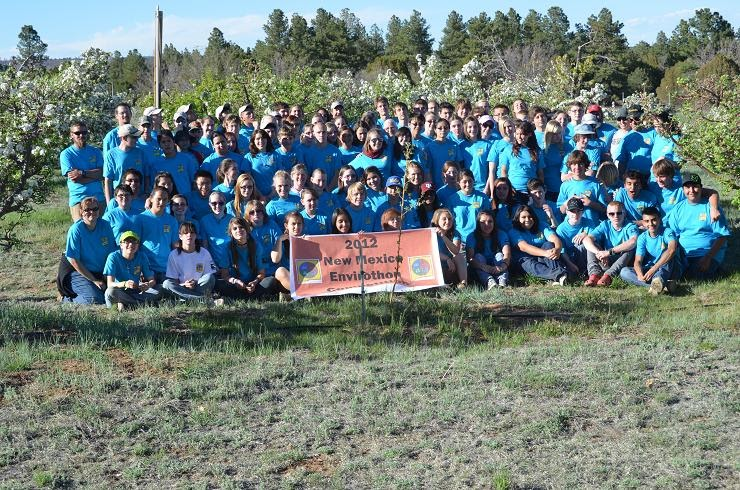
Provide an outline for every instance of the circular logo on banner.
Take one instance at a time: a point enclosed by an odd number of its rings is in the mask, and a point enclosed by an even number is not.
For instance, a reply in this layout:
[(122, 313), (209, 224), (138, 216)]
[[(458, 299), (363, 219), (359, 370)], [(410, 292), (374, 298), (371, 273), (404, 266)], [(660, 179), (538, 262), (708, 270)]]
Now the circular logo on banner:
[(303, 261), (299, 266), (299, 275), (303, 278), (308, 280), (316, 278), (319, 273), (319, 269), (316, 263), (312, 261)]
[(409, 266), (412, 280), (421, 280), (430, 278), (434, 276), (430, 256), (421, 256), (417, 257), (410, 257)]

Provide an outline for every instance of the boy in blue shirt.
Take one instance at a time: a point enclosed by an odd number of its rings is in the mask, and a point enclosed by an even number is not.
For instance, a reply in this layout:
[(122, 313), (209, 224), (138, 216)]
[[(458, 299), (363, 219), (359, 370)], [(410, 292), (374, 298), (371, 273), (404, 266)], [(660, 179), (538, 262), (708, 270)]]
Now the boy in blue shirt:
[(566, 203), (571, 197), (576, 197), (580, 199), (584, 205), (584, 216), (595, 222), (600, 222), (606, 207), (606, 194), (604, 188), (593, 178), (586, 175), (586, 171), (588, 164), (588, 159), (585, 153), (579, 150), (575, 150), (568, 155), (567, 160), (568, 168), (572, 174), (572, 178), (561, 185), (557, 201), (561, 213), (565, 213), (566, 207)]
[(291, 211), (300, 209), (300, 199), (296, 196), (290, 194), (291, 182), (290, 174), (283, 170), (278, 170), (273, 177), (273, 186), (277, 195), (271, 200), (267, 204), (265, 209), (267, 216), (271, 218), (275, 223), (283, 223), (285, 214)]
[(301, 192), (301, 203), (304, 209), (300, 213), (303, 218), (303, 233), (309, 235), (324, 235), (329, 233), (330, 219), (327, 215), (318, 213), (318, 206), (319, 202), (318, 193), (314, 190), (310, 188), (304, 188)]
[(608, 220), (601, 223), (585, 237), (583, 242), (587, 252), (588, 271), (589, 276), (584, 285), (589, 287), (598, 286), (607, 287), (611, 285), (613, 278), (620, 274), (621, 269), (632, 262), (638, 234), (638, 230), (635, 224), (630, 222), (625, 223), (624, 216), (624, 205), (618, 201), (612, 201), (607, 207)]
[(162, 187), (155, 187), (150, 196), (151, 207), (143, 213), (137, 216), (134, 223), (135, 231), (140, 238), (144, 253), (148, 260), (149, 266), (153, 272), (158, 285), (166, 279), (166, 268), (170, 252), (175, 246), (179, 237), (178, 234), (179, 224), (173, 216), (165, 212), (169, 201), (168, 191)]
[(625, 209), (625, 219), (636, 224), (640, 229), (644, 228), (642, 220), (642, 214), (644, 209), (648, 207), (653, 207), (657, 205), (657, 199), (653, 193), (643, 189), (642, 182), (642, 177), (640, 173), (634, 170), (629, 170), (625, 175), (624, 186), (617, 190), (614, 196), (614, 200), (622, 202)]
[(104, 273), (107, 278), (107, 287), (105, 293), (106, 306), (111, 307), (113, 303), (117, 303), (118, 310), (122, 311), (126, 306), (132, 306), (159, 301), (160, 293), (154, 287), (156, 283), (154, 275), (149, 266), (149, 262), (143, 253), (138, 253), (140, 244), (138, 235), (132, 231), (126, 231), (120, 237), (120, 250), (115, 251), (108, 256), (105, 264)]
[(655, 295), (660, 294), (666, 290), (672, 293), (675, 289), (675, 283), (672, 279), (678, 256), (676, 252), (678, 248), (675, 234), (671, 229), (663, 227), (660, 211), (655, 207), (650, 206), (643, 210), (643, 222), (647, 230), (638, 237), (635, 256), (634, 267), (626, 267), (621, 270), (620, 275), (625, 282), (642, 287), (649, 287), (650, 293)]
[(597, 224), (590, 220), (583, 217), (584, 211), (584, 207), (582, 201), (577, 198), (570, 198), (566, 205), (566, 217), (564, 221), (557, 226), (556, 233), (560, 239), (563, 245), (563, 252), (561, 255), (570, 273), (574, 275), (583, 275), (587, 269), (587, 254), (583, 242), (585, 238), (590, 232), (596, 228)]

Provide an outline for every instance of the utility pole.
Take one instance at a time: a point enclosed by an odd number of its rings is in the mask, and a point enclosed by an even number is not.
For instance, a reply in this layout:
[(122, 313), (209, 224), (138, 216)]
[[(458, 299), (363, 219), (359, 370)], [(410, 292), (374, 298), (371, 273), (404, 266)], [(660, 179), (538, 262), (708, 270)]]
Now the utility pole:
[(161, 67), (162, 45), (163, 12), (161, 12), (158, 5), (155, 14), (155, 36), (154, 59), (154, 106), (160, 109), (161, 85)]

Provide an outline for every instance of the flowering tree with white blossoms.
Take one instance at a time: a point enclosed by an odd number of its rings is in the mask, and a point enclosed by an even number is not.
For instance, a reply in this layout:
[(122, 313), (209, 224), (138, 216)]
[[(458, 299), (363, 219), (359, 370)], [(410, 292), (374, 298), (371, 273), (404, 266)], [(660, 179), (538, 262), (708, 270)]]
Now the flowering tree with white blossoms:
[(111, 125), (110, 115), (119, 98), (110, 96), (106, 70), (109, 54), (92, 48), (79, 59), (61, 67), (58, 71), (49, 72), (24, 65), (18, 68), (12, 66), (0, 73), (0, 247), (8, 248), (17, 242), (14, 229), (31, 210), (33, 203), (43, 203), (49, 194), (52, 175), (59, 171), (58, 154), (68, 143), (69, 122), (76, 119), (84, 120), (93, 134), (100, 140)]

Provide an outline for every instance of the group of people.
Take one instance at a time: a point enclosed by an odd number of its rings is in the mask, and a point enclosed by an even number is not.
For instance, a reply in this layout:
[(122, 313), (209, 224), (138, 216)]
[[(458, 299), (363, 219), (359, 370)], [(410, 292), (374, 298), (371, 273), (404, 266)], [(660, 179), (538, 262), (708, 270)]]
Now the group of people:
[(558, 285), (583, 281), (583, 285), (608, 287), (616, 276), (657, 294), (672, 291), (680, 277), (711, 278), (719, 272), (729, 233), (716, 191), (704, 187), (698, 174), (682, 180), (668, 113), (652, 115), (652, 127), (643, 127), (644, 115), (639, 105), (621, 109), (617, 116), (618, 129), (605, 122), (602, 107), (573, 102), (565, 112), (530, 107), (521, 98), (508, 105), (460, 100), (455, 104), (419, 99), (412, 106), (378, 97), (373, 109), (351, 124), (340, 100), (306, 118), (300, 105), (275, 104), (274, 111), (257, 121), (253, 107), (247, 103), (233, 113), (228, 103), (199, 119), (191, 104), (180, 107), (167, 128), (160, 108), (148, 107), (133, 126), (131, 106), (121, 103), (114, 109), (118, 125), (104, 137), (102, 150), (89, 145), (86, 123), (77, 120), (69, 127), (72, 144), (60, 154), (61, 173), (67, 178), (72, 219), (57, 285), (67, 301), (125, 306), (156, 302), (166, 295), (178, 300), (212, 301), (214, 292), (218, 298), (262, 298), (290, 292), (289, 236), (402, 230), (429, 226), (436, 231), (445, 282), (462, 287), (475, 280), (487, 289), (509, 286), (513, 275), (525, 273)]

